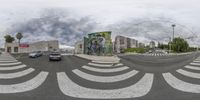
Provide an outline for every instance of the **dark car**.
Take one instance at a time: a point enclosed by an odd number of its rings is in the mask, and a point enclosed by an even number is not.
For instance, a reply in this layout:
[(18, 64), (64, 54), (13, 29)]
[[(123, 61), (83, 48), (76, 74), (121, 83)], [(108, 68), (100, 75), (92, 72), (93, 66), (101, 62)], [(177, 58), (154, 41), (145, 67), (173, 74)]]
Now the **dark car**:
[(62, 59), (62, 57), (60, 53), (58, 52), (52, 52), (54, 53), (50, 53), (49, 56), (49, 61), (61, 61)]
[(44, 54), (40, 51), (36, 51), (29, 53), (29, 56), (30, 58), (34, 58), (42, 56)]

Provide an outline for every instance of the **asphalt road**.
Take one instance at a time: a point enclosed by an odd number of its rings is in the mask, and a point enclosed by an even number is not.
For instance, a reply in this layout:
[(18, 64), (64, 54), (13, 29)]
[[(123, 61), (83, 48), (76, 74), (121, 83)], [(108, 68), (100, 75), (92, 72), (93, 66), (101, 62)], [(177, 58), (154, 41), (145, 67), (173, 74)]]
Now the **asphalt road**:
[(0, 58), (0, 100), (97, 100), (101, 99), (108, 100), (106, 99), (121, 100), (199, 100), (200, 96), (200, 58), (198, 53), (193, 53), (186, 55), (162, 56), (131, 55), (124, 55), (119, 56), (121, 59), (119, 63), (114, 63), (96, 62), (84, 59), (74, 56), (63, 56), (62, 61), (49, 62), (48, 57), (44, 56), (38, 58), (32, 59), (25, 55), (19, 56), (15, 55), (18, 61), (14, 61), (14, 59), (9, 58), (11, 62), (1, 62)]

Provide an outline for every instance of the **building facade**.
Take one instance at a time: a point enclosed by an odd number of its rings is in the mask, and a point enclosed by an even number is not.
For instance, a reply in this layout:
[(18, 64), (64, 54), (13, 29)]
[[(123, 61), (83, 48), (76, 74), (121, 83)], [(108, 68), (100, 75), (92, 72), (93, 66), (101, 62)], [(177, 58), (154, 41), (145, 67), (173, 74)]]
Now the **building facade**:
[(150, 41), (149, 46), (151, 48), (155, 48), (155, 42), (154, 41)]
[(57, 40), (54, 40), (50, 41), (41, 41), (29, 44), (25, 44), (13, 43), (5, 43), (5, 52), (12, 53), (29, 53), (35, 51), (55, 51), (59, 50), (59, 42)]
[(114, 47), (114, 51), (117, 53), (121, 53), (124, 49), (131, 48), (137, 48), (138, 46), (138, 41), (134, 39), (122, 36), (116, 36), (115, 38)]
[(74, 53), (77, 54), (83, 54), (84, 52), (84, 40), (80, 40), (82, 41), (77, 41), (75, 44), (75, 49)]

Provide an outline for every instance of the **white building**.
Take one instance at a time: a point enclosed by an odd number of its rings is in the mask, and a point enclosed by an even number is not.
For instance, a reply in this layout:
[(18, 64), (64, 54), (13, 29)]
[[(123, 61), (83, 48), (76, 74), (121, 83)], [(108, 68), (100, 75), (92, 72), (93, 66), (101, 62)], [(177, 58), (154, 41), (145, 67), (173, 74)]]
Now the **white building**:
[(5, 43), (5, 52), (14, 53), (27, 53), (35, 51), (55, 51), (59, 50), (59, 42), (57, 40), (53, 40), (51, 41), (41, 41), (29, 44), (20, 44), (19, 46), (19, 43)]
[(82, 41), (77, 41), (75, 44), (75, 54), (83, 54), (84, 52), (84, 40), (80, 40)]

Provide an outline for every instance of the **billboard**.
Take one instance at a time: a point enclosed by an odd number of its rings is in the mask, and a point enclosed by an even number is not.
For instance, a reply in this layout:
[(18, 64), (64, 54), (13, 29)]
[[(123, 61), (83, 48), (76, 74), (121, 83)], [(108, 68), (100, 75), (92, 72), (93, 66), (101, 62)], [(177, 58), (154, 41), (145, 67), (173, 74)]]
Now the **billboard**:
[(89, 54), (94, 55), (112, 55), (113, 48), (112, 47), (111, 32), (112, 31), (106, 31), (104, 32), (97, 32), (88, 34), (88, 38), (85, 37), (84, 40), (85, 50), (84, 48), (85, 52), (83, 52)]

